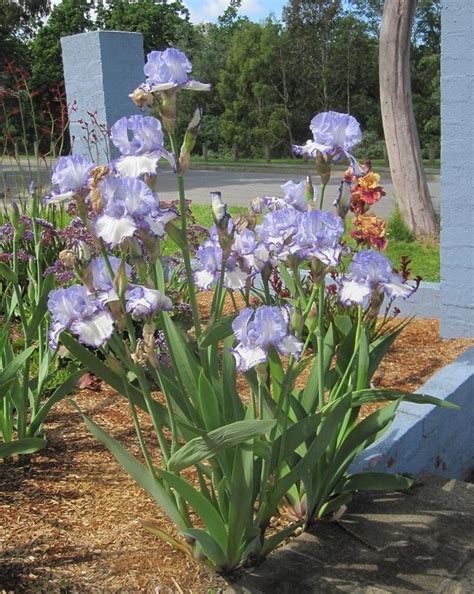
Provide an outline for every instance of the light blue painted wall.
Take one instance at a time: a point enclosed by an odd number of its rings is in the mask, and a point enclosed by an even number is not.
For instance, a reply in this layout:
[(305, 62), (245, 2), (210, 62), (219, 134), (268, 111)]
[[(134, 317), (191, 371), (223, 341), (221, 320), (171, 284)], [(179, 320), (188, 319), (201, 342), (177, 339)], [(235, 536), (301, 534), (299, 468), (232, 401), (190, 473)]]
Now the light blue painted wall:
[(474, 337), (474, 120), (474, 0), (444, 0), (442, 9), (441, 98), (441, 247), (441, 336), (446, 337)]
[(461, 410), (450, 410), (434, 406), (404, 402), (399, 406), (395, 420), (383, 437), (358, 456), (351, 468), (351, 472), (374, 471), (396, 473), (406, 473), (416, 476), (427, 473), (453, 478), (462, 479), (474, 471), (474, 347), (471, 347), (466, 353), (434, 375), (416, 392), (433, 396), (460, 406)]
[[(75, 99), (78, 108), (71, 116), (70, 136), (73, 143), (73, 154), (90, 155), (84, 131), (78, 122), (79, 118), (90, 122), (87, 112), (97, 112), (97, 120), (110, 128), (120, 117), (136, 114), (137, 109), (128, 96), (144, 79), (143, 69), (144, 61), (143, 36), (139, 33), (108, 31), (95, 31), (61, 38), (67, 100), (70, 105)], [(108, 150), (113, 157), (109, 142), (102, 139), (97, 155), (96, 149), (92, 148), (94, 160), (101, 163), (107, 162)]]

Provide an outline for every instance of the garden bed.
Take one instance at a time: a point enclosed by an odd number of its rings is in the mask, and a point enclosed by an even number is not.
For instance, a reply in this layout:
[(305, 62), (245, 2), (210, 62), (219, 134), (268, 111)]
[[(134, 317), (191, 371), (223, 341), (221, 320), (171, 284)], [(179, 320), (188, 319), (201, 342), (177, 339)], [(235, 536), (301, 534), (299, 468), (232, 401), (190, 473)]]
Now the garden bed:
[[(63, 401), (53, 410), (46, 423), (49, 444), (46, 450), (32, 456), (31, 463), (2, 463), (0, 469), (0, 590), (19, 592), (154, 592), (170, 590), (174, 592), (204, 592), (225, 587), (227, 582), (151, 535), (140, 526), (139, 519), (151, 519), (170, 532), (174, 532), (172, 525), (149, 499), (119, 467), (108, 451), (89, 434), (79, 415), (68, 401)], [(438, 370), (458, 357), (474, 341), (438, 339), (438, 320), (418, 320), (410, 325), (396, 342), (374, 379), (376, 385), (414, 391)], [(76, 399), (80, 407), (139, 456), (139, 448), (125, 399), (99, 383), (93, 389), (87, 388), (77, 393)], [(144, 429), (149, 428), (144, 417)]]

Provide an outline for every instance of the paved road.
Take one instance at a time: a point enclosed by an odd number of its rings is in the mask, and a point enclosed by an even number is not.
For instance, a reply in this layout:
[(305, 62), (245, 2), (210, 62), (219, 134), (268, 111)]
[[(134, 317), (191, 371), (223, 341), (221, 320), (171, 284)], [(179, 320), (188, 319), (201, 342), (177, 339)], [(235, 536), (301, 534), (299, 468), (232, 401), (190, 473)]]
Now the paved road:
[[(204, 170), (200, 169), (188, 171), (186, 178), (187, 197), (197, 204), (209, 204), (209, 193), (213, 190), (220, 190), (227, 205), (248, 206), (253, 198), (257, 196), (277, 196), (282, 194), (281, 185), (290, 179), (300, 181), (304, 175), (303, 171), (291, 174), (287, 172), (253, 172), (229, 170)], [(385, 218), (389, 217), (395, 204), (393, 185), (388, 173), (382, 175), (382, 182), (387, 194), (372, 210), (377, 214)], [(164, 171), (159, 176), (157, 187), (160, 197), (164, 200), (169, 201), (177, 198), (176, 181), (174, 174), (169, 171)], [(337, 193), (337, 189), (340, 179), (340, 172), (335, 172), (326, 193), (325, 206), (328, 210)], [(440, 188), (439, 177), (430, 177), (429, 186), (435, 209), (439, 211), (440, 203)], [(7, 172), (4, 170), (7, 179), (7, 183), (13, 190), (16, 184), (21, 184), (18, 171), (11, 170)], [(49, 181), (49, 172), (42, 169), (41, 174), (42, 181), (47, 189)], [(312, 181), (317, 184), (317, 175)], [(3, 185), (2, 180), (0, 176), (0, 185)], [(0, 193), (4, 189), (0, 187)]]
[[(253, 198), (257, 196), (277, 196), (282, 194), (280, 186), (289, 179), (288, 173), (243, 172), (215, 170), (196, 170), (187, 172), (186, 179), (187, 197), (197, 204), (209, 204), (209, 191), (218, 190), (222, 192), (224, 201), (229, 205), (242, 206), (248, 206)], [(382, 182), (387, 195), (372, 209), (378, 215), (386, 218), (390, 216), (395, 203), (394, 187), (388, 174), (386, 178), (382, 177)], [(175, 181), (172, 173), (163, 172), (158, 179), (157, 188), (161, 198), (168, 201), (176, 198)], [(336, 172), (329, 186), (326, 191), (325, 206), (328, 210), (330, 205), (336, 196), (341, 174)], [(435, 209), (439, 211), (440, 203), (440, 180), (428, 182)], [(290, 176), (295, 181), (300, 181), (302, 177), (301, 173)], [(312, 183), (317, 183), (317, 177), (315, 176)]]

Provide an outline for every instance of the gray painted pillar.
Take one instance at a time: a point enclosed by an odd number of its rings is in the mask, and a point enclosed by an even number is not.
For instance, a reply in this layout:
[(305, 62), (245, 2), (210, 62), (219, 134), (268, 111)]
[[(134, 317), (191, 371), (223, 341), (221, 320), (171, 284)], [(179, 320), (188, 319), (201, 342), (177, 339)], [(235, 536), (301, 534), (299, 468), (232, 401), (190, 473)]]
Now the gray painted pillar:
[(470, 0), (444, 0), (442, 9), (441, 94), (441, 325), (441, 336), (446, 337), (474, 337), (474, 117), (474, 2)]
[[(77, 109), (71, 115), (70, 134), (74, 153), (90, 157), (96, 162), (103, 163), (115, 155), (104, 132), (112, 126), (120, 117), (136, 114), (137, 109), (128, 96), (144, 79), (143, 69), (144, 61), (143, 36), (139, 33), (112, 31), (94, 31), (61, 38), (67, 100), (69, 104), (75, 102)], [(89, 133), (78, 123), (81, 119), (89, 124)], [(97, 126), (87, 112), (96, 113)], [(97, 140), (92, 137), (95, 132)]]

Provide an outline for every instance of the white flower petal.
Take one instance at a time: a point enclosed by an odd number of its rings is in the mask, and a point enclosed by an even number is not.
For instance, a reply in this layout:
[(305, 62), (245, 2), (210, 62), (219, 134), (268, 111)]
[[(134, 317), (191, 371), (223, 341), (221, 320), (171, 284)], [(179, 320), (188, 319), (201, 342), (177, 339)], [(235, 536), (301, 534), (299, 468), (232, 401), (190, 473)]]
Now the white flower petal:
[(351, 303), (363, 304), (370, 295), (372, 291), (368, 285), (359, 283), (353, 280), (342, 280), (342, 287), (340, 291), (340, 298), (341, 302), (345, 305), (349, 305)]
[(159, 92), (167, 90), (178, 87), (178, 83), (171, 81), (170, 82), (166, 82), (158, 84), (152, 85), (150, 90), (152, 91), (150, 92)]
[(295, 336), (291, 335), (286, 335), (277, 346), (278, 350), (281, 354), (290, 354), (296, 357), (300, 355), (303, 347), (303, 343), (298, 340)]
[(215, 275), (207, 270), (202, 270), (194, 272), (194, 278), (195, 282), (199, 289), (204, 290), (208, 290), (212, 285), (215, 281)]
[(70, 201), (74, 199), (75, 193), (76, 192), (70, 191), (67, 192), (58, 194), (53, 194), (49, 195), (44, 198), (44, 203), (47, 204), (61, 203), (66, 201)]
[(156, 173), (159, 157), (154, 153), (149, 153), (136, 156), (130, 155), (124, 156), (118, 159), (115, 163), (115, 167), (116, 169), (122, 177), (138, 177), (143, 174), (154, 174)]
[(137, 227), (134, 221), (131, 217), (126, 216), (119, 219), (105, 215), (100, 215), (96, 221), (95, 225), (97, 236), (102, 239), (108, 244), (115, 246), (120, 244), (126, 237), (132, 237)]
[(263, 348), (256, 346), (255, 347), (245, 346), (239, 343), (236, 348), (231, 351), (236, 360), (236, 366), (238, 371), (246, 371), (258, 364), (266, 361), (267, 357), (267, 352)]
[(113, 332), (114, 324), (111, 314), (107, 311), (103, 311), (98, 313), (90, 319), (83, 320), (79, 320), (73, 323), (71, 327), (72, 332), (78, 336), (79, 341), (86, 345), (96, 348), (100, 347), (109, 339)]
[(224, 286), (228, 289), (241, 289), (245, 287), (248, 276), (248, 273), (245, 272), (238, 268), (234, 268), (236, 269), (230, 271), (226, 271), (224, 275)]
[(211, 85), (194, 80), (189, 80), (186, 84), (185, 82), (184, 88), (188, 90), (199, 91), (210, 91), (211, 89)]

